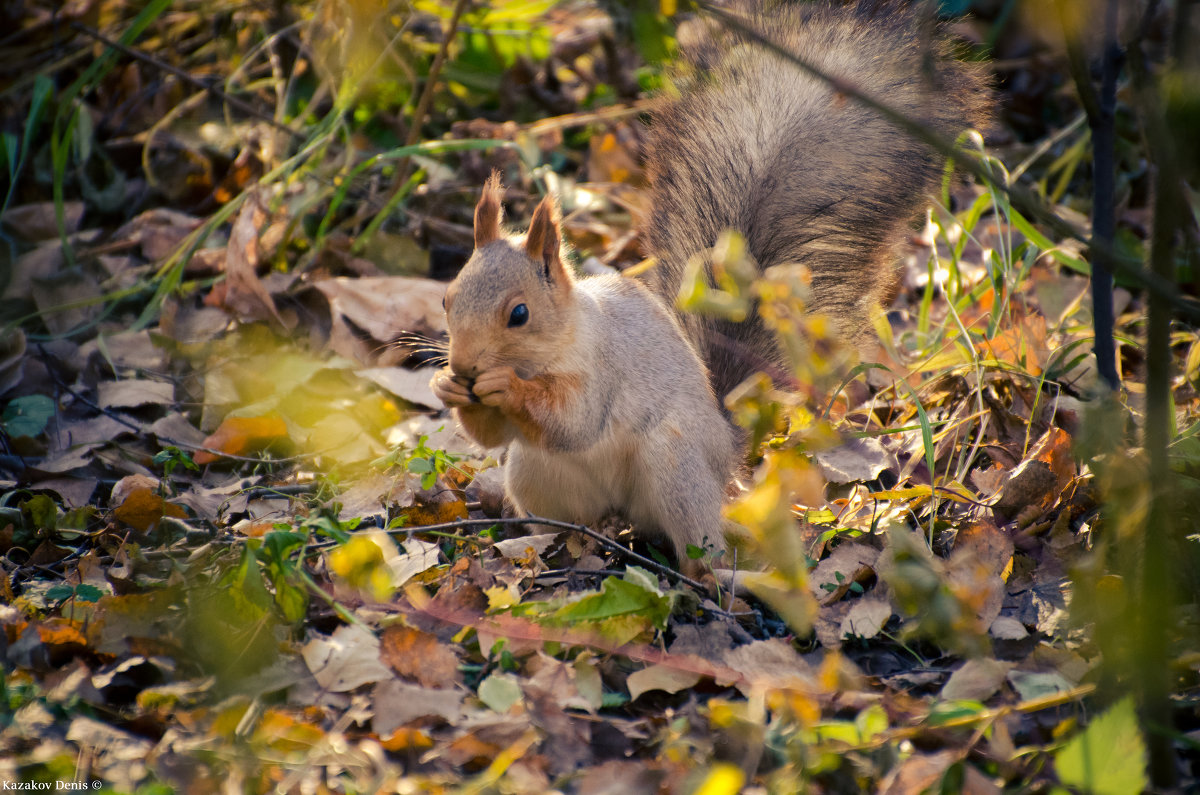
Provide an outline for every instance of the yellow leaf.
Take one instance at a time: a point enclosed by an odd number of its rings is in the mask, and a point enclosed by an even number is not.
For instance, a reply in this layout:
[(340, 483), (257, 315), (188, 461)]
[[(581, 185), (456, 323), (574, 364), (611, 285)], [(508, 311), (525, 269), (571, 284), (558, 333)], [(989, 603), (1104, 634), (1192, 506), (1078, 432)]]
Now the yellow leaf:
[(709, 771), (705, 779), (695, 791), (695, 795), (736, 795), (741, 789), (745, 781), (745, 775), (739, 767), (726, 763), (721, 763), (713, 766)]

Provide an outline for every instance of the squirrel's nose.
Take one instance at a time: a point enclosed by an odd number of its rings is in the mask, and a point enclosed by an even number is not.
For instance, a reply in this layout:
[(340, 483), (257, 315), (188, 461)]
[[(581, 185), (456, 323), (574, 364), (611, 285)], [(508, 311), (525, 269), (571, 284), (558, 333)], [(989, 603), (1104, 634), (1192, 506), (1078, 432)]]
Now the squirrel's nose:
[(452, 371), (456, 376), (472, 380), (478, 375), (478, 369), (474, 362), (467, 361), (461, 357), (456, 357), (452, 351), (449, 364)]

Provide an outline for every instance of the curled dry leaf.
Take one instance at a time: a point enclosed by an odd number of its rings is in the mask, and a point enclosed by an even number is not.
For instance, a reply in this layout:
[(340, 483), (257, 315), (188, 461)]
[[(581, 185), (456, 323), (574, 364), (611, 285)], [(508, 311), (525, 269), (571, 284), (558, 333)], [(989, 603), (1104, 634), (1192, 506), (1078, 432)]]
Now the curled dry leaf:
[(259, 192), (252, 192), (243, 205), (232, 227), (226, 251), (226, 291), (224, 299), (224, 306), (243, 321), (259, 321), (271, 319), (283, 324), (270, 294), (257, 275), (257, 268), (260, 260), (259, 245), (259, 230), (266, 219), (267, 213)]
[(1032, 448), (1027, 458), (1010, 473), (992, 509), (999, 515), (1009, 519), (1016, 518), (1019, 524), (1026, 525), (1052, 508), (1059, 495), (1075, 476), (1076, 470), (1071, 451), (1071, 438), (1064, 430), (1052, 426)]

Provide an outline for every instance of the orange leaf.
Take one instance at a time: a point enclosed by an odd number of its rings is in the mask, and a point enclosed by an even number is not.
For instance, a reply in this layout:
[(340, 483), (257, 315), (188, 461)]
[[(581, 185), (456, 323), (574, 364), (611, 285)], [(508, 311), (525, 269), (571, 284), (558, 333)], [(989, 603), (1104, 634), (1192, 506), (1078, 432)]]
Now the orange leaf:
[(1027, 317), (1016, 325), (1000, 330), (993, 338), (982, 340), (982, 348), (993, 358), (999, 361), (1018, 365), (1034, 376), (1041, 374), (1041, 354), (1046, 351), (1046, 320), (1039, 316)]
[(113, 512), (114, 518), (140, 531), (145, 532), (158, 523), (164, 515), (182, 519), (186, 514), (181, 506), (165, 502), (162, 497), (146, 486), (133, 489)]
[(66, 646), (70, 645), (87, 646), (87, 640), (76, 626), (69, 624), (53, 622), (37, 626), (39, 638), (43, 643), (49, 646)]
[(382, 747), (390, 751), (400, 751), (411, 750), (422, 751), (433, 747), (434, 743), (430, 735), (419, 729), (401, 727), (386, 738), (381, 740)]
[[(213, 434), (206, 438), (202, 446), (230, 455), (242, 455), (254, 449), (261, 449), (276, 440), (287, 437), (288, 433), (286, 423), (276, 414), (255, 417), (227, 417)], [(203, 465), (218, 460), (218, 456), (201, 449), (192, 459), (198, 464)]]
[(458, 659), (450, 648), (439, 643), (438, 639), (433, 635), (401, 625), (392, 625), (385, 630), (380, 639), (380, 659), (399, 675), (412, 679), (427, 687), (447, 687), (458, 681)]

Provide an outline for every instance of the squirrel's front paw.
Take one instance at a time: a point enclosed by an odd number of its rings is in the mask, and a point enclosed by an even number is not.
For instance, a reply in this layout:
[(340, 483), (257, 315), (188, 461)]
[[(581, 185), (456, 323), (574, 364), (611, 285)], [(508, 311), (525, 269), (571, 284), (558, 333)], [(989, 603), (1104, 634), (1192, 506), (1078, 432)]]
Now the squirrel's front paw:
[(499, 408), (504, 410), (513, 408), (516, 388), (520, 380), (512, 367), (498, 367), (486, 371), (478, 376), (475, 380), (473, 388), (474, 395), (485, 405)]
[(431, 380), (430, 386), (435, 395), (448, 407), (460, 407), (469, 405), (477, 401), (466, 381), (455, 376), (448, 367), (437, 372)]

